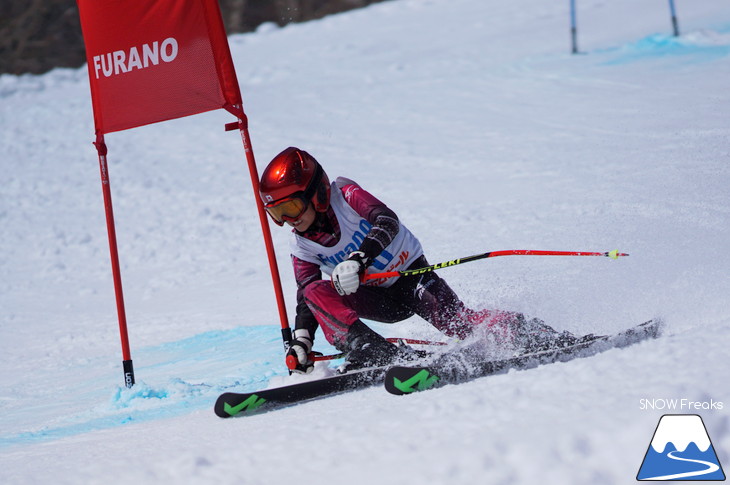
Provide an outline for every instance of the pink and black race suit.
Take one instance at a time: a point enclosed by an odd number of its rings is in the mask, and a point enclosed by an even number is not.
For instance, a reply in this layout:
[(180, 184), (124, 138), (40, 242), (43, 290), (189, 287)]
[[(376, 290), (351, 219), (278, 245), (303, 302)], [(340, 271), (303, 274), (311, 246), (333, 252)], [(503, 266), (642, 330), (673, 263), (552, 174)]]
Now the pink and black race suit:
[[(377, 224), (377, 217), (371, 222), (366, 217), (369, 213), (376, 212), (382, 217), (384, 211), (375, 211), (380, 203), (352, 181), (340, 178), (332, 184), (330, 204), (339, 227), (339, 238), (330, 247), (295, 231), (291, 247), (292, 256), (317, 265), (325, 274), (330, 275), (337, 264), (343, 261), (354, 251), (358, 251), (371, 231), (379, 231), (387, 233), (388, 245), (380, 248), (380, 252), (371, 258), (366, 273), (370, 274), (389, 271), (401, 271), (407, 268), (418, 258), (423, 255), (421, 244), (407, 228), (396, 220), (397, 233), (393, 234), (387, 229)], [(398, 277), (366, 281), (366, 285), (387, 287), (393, 285)], [(364, 207), (366, 216), (359, 214), (346, 199), (346, 197), (356, 206)], [(345, 183), (341, 190), (336, 184)]]
[(497, 323), (507, 316), (504, 312), (476, 311), (467, 309), (450, 287), (433, 271), (421, 275), (368, 281), (352, 295), (340, 296), (333, 287), (329, 278), (322, 280), (322, 272), (330, 276), (334, 267), (354, 251), (363, 251), (371, 265), (365, 271), (372, 273), (419, 268), (428, 265), (419, 241), (398, 219), (393, 211), (353, 181), (339, 177), (332, 185), (330, 206), (325, 213), (318, 213), (314, 223), (303, 234), (293, 229), (292, 258), (298, 288), (295, 332), (306, 329), (313, 340), (317, 326), (321, 327), (328, 342), (342, 349), (350, 326), (360, 318), (389, 323), (398, 322), (417, 314), (447, 335), (462, 338), (469, 334), (475, 325)]

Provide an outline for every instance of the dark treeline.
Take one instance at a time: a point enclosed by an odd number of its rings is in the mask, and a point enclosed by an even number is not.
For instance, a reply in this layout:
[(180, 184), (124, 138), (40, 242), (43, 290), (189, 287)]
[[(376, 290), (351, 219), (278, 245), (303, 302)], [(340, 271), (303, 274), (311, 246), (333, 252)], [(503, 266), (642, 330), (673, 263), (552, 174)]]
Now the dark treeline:
[[(76, 0), (0, 0), (0, 73), (43, 73), (55, 67), (80, 67), (85, 61), (85, 56)], [(281, 26), (294, 22), (300, 22), (323, 17), (330, 14), (361, 7), (384, 0), (219, 0), (226, 28), (228, 33), (250, 32), (264, 22), (273, 22)]]

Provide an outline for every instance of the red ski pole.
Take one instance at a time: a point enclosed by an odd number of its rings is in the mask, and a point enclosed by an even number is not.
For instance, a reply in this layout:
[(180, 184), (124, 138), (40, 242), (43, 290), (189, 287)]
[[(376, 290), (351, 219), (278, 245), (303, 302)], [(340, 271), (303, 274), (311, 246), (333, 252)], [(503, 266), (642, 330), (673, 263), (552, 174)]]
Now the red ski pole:
[(394, 271), (369, 274), (365, 274), (363, 279), (364, 281), (376, 279), (390, 278), (400, 276), (412, 276), (473, 261), (501, 256), (512, 256), (516, 255), (523, 256), (601, 256), (615, 259), (629, 255), (625, 253), (619, 253), (617, 249), (609, 252), (558, 251), (530, 250), (500, 250), (461, 258), (436, 264), (422, 268), (400, 271)]

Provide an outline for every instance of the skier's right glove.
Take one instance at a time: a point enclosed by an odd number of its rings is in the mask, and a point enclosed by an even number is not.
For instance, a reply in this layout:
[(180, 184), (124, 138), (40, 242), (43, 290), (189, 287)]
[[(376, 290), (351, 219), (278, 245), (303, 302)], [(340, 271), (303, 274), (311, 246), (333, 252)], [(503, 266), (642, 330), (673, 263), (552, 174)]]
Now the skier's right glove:
[(367, 266), (367, 259), (362, 251), (355, 251), (350, 254), (346, 260), (339, 263), (334, 269), (331, 276), (331, 280), (334, 287), (340, 296), (344, 296), (352, 294), (356, 292), (360, 286), (361, 280)]
[(302, 336), (292, 341), (286, 355), (286, 363), (288, 368), (293, 372), (302, 374), (306, 374), (312, 372), (314, 368), (314, 363), (311, 352), (312, 342), (309, 338)]

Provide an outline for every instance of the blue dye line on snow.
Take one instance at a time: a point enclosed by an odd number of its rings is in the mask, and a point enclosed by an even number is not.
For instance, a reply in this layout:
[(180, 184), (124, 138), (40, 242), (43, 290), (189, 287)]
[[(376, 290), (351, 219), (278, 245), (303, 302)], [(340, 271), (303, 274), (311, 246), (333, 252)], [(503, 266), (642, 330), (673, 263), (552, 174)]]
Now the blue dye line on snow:
[[(680, 58), (692, 63), (714, 61), (730, 55), (730, 39), (727, 32), (708, 32), (707, 34), (693, 33), (686, 36), (675, 37), (671, 35), (659, 34), (651, 35), (632, 43), (616, 48), (600, 50), (596, 53), (614, 57), (601, 64), (611, 66), (631, 63), (653, 59)], [(723, 37), (715, 39), (716, 34)]]
[[(0, 448), (55, 440), (92, 431), (112, 428), (117, 426), (179, 416), (203, 409), (211, 409), (218, 395), (228, 390), (246, 392), (266, 386), (270, 377), (287, 375), (277, 352), (281, 348), (279, 328), (271, 326), (239, 327), (231, 330), (207, 332), (177, 341), (139, 349), (135, 353), (136, 374), (142, 379), (130, 389), (119, 386), (110, 395), (100, 386), (98, 377), (92, 382), (78, 383), (86, 393), (91, 389), (98, 388), (96, 393), (79, 399), (89, 399), (89, 412), (71, 414), (64, 418), (62, 409), (54, 415), (55, 423), (33, 431), (14, 433), (0, 436)], [(206, 374), (203, 383), (196, 379), (183, 380), (175, 374)], [(167, 383), (163, 385), (146, 384), (155, 380)], [(115, 374), (108, 382), (117, 382)], [(77, 374), (84, 375), (83, 369), (79, 369)], [(12, 415), (6, 415), (5, 419), (12, 419)]]

